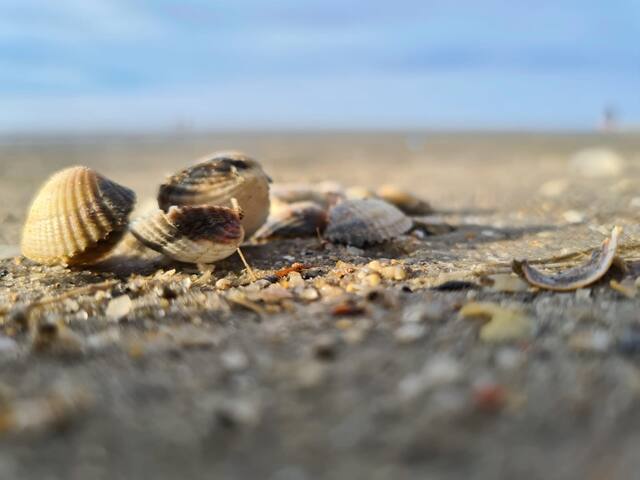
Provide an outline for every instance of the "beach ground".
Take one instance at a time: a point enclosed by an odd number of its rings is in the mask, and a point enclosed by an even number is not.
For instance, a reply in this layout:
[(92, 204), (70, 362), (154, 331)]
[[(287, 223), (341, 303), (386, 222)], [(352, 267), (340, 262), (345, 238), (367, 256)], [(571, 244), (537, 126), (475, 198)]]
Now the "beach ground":
[[(420, 132), (356, 133), (239, 134), (10, 138), (0, 140), (0, 315), (0, 478), (41, 479), (98, 478), (262, 478), (284, 480), (325, 478), (630, 479), (640, 470), (637, 446), (640, 439), (640, 297), (634, 294), (640, 248), (640, 134), (469, 133)], [(253, 283), (236, 255), (205, 271), (148, 255), (81, 270), (39, 266), (18, 255), (20, 231), (30, 199), (50, 173), (69, 165), (84, 164), (137, 191), (139, 206), (148, 205), (164, 177), (212, 150), (240, 148), (260, 160), (275, 182), (315, 182), (330, 180), (371, 189), (390, 182), (428, 200), (436, 211), (423, 222), (454, 227), (433, 236), (415, 231), (386, 244), (362, 249), (331, 244), (316, 237), (246, 245), (243, 252), (261, 280)], [(616, 224), (624, 228), (618, 255), (627, 263), (596, 284), (565, 293), (536, 290), (509, 276), (511, 259), (539, 259), (546, 268), (560, 269), (585, 261)], [(299, 273), (284, 273), (294, 262), (306, 265)], [(52, 300), (39, 308), (28, 306), (45, 298)], [(474, 308), (484, 315), (464, 315)]]

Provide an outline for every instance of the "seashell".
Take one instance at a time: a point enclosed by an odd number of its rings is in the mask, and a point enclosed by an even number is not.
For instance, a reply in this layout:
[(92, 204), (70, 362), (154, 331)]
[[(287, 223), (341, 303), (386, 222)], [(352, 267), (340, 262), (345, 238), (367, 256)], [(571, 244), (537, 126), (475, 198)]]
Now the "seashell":
[(170, 207), (166, 213), (159, 210), (135, 222), (131, 227), (131, 231), (136, 238), (146, 246), (175, 260), (188, 263), (211, 263), (225, 258), (233, 254), (244, 239), (244, 232), (241, 222), (241, 216), (234, 210), (226, 207), (201, 205), (195, 206)]
[(305, 236), (316, 235), (318, 231), (323, 231), (327, 224), (327, 212), (325, 208), (311, 201), (305, 201), (288, 204), (280, 204), (276, 203), (267, 221), (255, 234), (255, 238), (284, 237), (301, 237)]
[(412, 194), (393, 185), (384, 185), (376, 190), (376, 195), (383, 200), (394, 205), (408, 215), (427, 215), (433, 213), (433, 210), (429, 203)]
[(247, 236), (251, 236), (265, 221), (269, 213), (269, 187), (270, 179), (257, 161), (239, 152), (220, 152), (212, 155), (198, 163), (181, 171), (170, 177), (160, 186), (158, 197), (159, 207), (166, 213), (171, 206), (187, 206), (204, 205), (232, 207), (232, 198), (236, 199), (240, 207), (245, 213), (242, 225)]
[(577, 266), (556, 274), (546, 274), (530, 266), (526, 260), (522, 261), (514, 260), (512, 264), (512, 270), (531, 284), (543, 289), (559, 291), (569, 291), (584, 287), (596, 282), (605, 275), (613, 263), (617, 249), (619, 236), (623, 228), (615, 226), (612, 231), (610, 237), (604, 240), (599, 250), (594, 251), (589, 261), (582, 265)]
[(331, 241), (360, 247), (366, 245), (384, 242), (408, 231), (413, 225), (413, 221), (393, 205), (378, 199), (362, 199), (358, 200), (346, 200), (334, 206), (329, 212), (328, 225), (324, 235)]
[(119, 240), (127, 229), (128, 219), (135, 202), (135, 195), (133, 191), (106, 178), (87, 167), (78, 166), (65, 169), (53, 175), (42, 187), (32, 202), (22, 234), (21, 249), (24, 256), (39, 263), (72, 265), (93, 263), (105, 256)]

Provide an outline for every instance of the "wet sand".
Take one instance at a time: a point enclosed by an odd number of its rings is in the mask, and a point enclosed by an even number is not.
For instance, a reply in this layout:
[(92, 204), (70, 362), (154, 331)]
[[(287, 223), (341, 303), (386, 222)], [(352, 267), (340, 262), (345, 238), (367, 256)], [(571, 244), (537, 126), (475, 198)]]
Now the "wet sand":
[[(518, 285), (515, 292), (496, 291), (488, 276), (507, 273), (512, 258), (552, 259), (556, 269), (575, 264), (601, 242), (615, 224), (625, 227), (620, 254), (632, 267), (615, 278), (628, 283), (637, 275), (634, 261), (639, 258), (640, 136), (631, 134), (407, 133), (234, 134), (50, 139), (5, 139), (0, 144), (0, 249), (0, 323), (0, 478), (53, 478), (357, 478), (632, 478), (640, 466), (635, 451), (640, 393), (640, 329), (637, 297), (627, 298), (610, 287), (611, 276), (593, 286), (570, 293), (543, 292)], [(437, 212), (426, 221), (446, 222), (456, 229), (440, 235), (408, 234), (389, 244), (363, 249), (328, 244), (316, 238), (273, 241), (245, 247), (245, 255), (261, 278), (299, 261), (309, 268), (273, 283), (252, 284), (236, 256), (219, 263), (211, 274), (152, 257), (96, 271), (43, 267), (14, 256), (28, 201), (51, 172), (68, 165), (85, 164), (137, 191), (141, 205), (151, 198), (163, 177), (213, 149), (242, 149), (259, 159), (276, 182), (333, 180), (372, 188), (391, 182), (426, 198)], [(460, 308), (478, 300), (517, 310), (526, 327), (509, 341), (498, 342), (484, 336), (482, 319), (462, 317)], [(66, 324), (68, 340), (39, 352), (24, 324)], [(602, 173), (575, 160), (575, 153), (597, 147), (614, 150), (622, 162)], [(24, 314), (17, 307), (69, 293), (68, 297)], [(125, 296), (131, 301), (119, 306), (112, 299)], [(15, 420), (30, 417), (27, 427)]]

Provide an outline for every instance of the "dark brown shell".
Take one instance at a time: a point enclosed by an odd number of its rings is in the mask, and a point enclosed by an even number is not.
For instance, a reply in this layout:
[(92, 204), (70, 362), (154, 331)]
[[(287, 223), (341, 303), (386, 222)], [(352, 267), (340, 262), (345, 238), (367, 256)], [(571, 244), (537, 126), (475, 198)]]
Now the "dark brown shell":
[(324, 236), (333, 242), (357, 246), (362, 246), (384, 242), (407, 232), (413, 225), (413, 221), (393, 205), (378, 199), (362, 199), (358, 200), (346, 200), (332, 207), (329, 213), (328, 225)]

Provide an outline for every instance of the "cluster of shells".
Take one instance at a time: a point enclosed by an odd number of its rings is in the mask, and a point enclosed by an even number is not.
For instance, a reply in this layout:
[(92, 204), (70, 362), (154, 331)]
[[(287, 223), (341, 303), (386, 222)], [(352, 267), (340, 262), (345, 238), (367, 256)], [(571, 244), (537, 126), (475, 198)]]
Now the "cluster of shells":
[(361, 246), (383, 242), (406, 232), (414, 225), (409, 215), (430, 213), (429, 205), (406, 193), (391, 187), (385, 187), (376, 192), (360, 189), (350, 190), (335, 184), (276, 185), (270, 190), (271, 180), (257, 161), (239, 152), (219, 152), (209, 156), (167, 178), (159, 187), (156, 209), (130, 223), (129, 217), (135, 206), (136, 196), (132, 190), (106, 178), (88, 167), (78, 166), (65, 169), (51, 176), (39, 191), (31, 204), (22, 235), (21, 249), (24, 256), (41, 264), (84, 265), (93, 264), (105, 258), (128, 230), (142, 244), (174, 260), (190, 263), (212, 263), (231, 256), (247, 238), (291, 237), (322, 234), (332, 242)]

